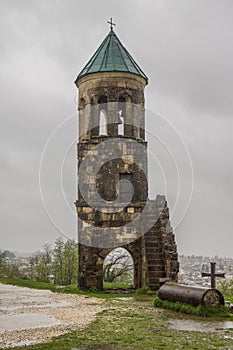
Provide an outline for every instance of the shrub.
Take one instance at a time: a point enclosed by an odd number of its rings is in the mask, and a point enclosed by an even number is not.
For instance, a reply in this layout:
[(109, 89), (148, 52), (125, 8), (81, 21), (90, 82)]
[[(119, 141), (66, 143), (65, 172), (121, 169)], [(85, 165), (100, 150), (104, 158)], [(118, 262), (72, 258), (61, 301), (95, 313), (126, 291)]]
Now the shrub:
[(159, 299), (161, 298), (156, 297), (154, 301), (154, 305), (155, 307), (167, 309), (179, 312), (196, 316), (207, 317), (225, 317), (232, 318), (232, 316), (231, 316), (228, 308), (224, 306), (219, 306), (214, 308), (206, 307), (200, 305), (196, 307), (188, 304), (178, 302), (174, 302), (163, 300)]
[(137, 289), (136, 292), (136, 294), (141, 295), (143, 294), (146, 295), (150, 293), (151, 293), (151, 291), (149, 287), (145, 285), (145, 286), (142, 287)]
[(218, 288), (224, 295), (231, 296), (233, 297), (233, 279), (231, 279), (231, 280), (227, 282), (226, 280), (222, 280), (218, 285)]

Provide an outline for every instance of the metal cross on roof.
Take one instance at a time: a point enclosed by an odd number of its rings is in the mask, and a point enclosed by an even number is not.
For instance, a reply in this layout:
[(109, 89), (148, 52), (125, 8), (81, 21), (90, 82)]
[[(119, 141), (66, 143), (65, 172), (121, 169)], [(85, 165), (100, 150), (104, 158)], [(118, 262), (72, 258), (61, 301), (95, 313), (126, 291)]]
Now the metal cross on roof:
[(111, 17), (110, 21), (106, 22), (109, 24), (110, 24), (110, 29), (113, 30), (113, 26), (117, 25), (115, 23), (114, 24), (112, 19)]
[(214, 262), (210, 262), (211, 267), (211, 271), (210, 273), (202, 272), (202, 277), (211, 277), (211, 288), (215, 289), (216, 287), (216, 277), (218, 277), (225, 278), (225, 274), (223, 273), (216, 273), (216, 263)]

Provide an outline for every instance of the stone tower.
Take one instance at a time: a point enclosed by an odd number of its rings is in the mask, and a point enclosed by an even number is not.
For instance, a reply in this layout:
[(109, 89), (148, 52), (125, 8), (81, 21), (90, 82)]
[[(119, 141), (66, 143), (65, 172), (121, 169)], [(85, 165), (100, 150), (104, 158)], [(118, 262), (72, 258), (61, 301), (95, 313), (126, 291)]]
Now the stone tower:
[(169, 223), (169, 213), (164, 196), (157, 196), (156, 200), (148, 200), (147, 161), (147, 145), (145, 137), (144, 89), (149, 80), (122, 44), (112, 28), (109, 33), (95, 53), (80, 73), (75, 82), (79, 91), (79, 104), (78, 121), (79, 131), (78, 154), (78, 173), (79, 177), (78, 198), (76, 205), (78, 216), (79, 257), (79, 288), (84, 290), (90, 288), (103, 289), (103, 263), (106, 256), (116, 247), (123, 247), (129, 252), (133, 260), (134, 272), (134, 287), (138, 288), (147, 285), (154, 291), (166, 280), (176, 281), (179, 267), (176, 246), (172, 229)]

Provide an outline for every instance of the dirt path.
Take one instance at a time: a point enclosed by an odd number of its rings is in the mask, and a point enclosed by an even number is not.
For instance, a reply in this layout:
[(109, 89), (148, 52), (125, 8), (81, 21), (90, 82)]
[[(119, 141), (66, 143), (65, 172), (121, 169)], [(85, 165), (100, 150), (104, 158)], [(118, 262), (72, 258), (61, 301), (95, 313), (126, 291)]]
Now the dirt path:
[(22, 345), (45, 342), (53, 337), (75, 330), (85, 327), (88, 323), (94, 319), (96, 314), (104, 309), (104, 302), (98, 299), (75, 295), (68, 295), (55, 293), (45, 290), (39, 290), (0, 284), (0, 347), (1, 349)]

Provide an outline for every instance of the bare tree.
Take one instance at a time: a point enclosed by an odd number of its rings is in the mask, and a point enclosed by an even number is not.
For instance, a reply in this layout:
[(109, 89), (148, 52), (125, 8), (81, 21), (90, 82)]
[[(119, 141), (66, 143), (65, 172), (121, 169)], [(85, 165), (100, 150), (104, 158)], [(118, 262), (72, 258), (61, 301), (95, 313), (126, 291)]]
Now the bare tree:
[(132, 282), (133, 268), (133, 264), (132, 259), (130, 255), (125, 249), (121, 248), (118, 248), (114, 250), (106, 257), (104, 264), (103, 273), (104, 271), (104, 282), (124, 282), (128, 283)]

